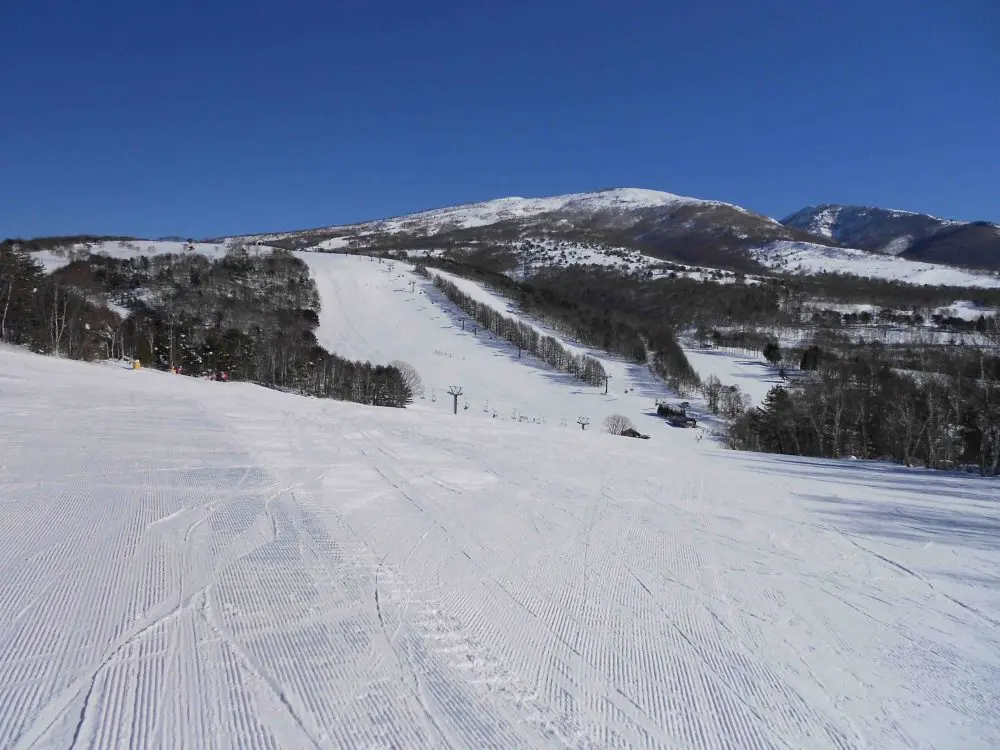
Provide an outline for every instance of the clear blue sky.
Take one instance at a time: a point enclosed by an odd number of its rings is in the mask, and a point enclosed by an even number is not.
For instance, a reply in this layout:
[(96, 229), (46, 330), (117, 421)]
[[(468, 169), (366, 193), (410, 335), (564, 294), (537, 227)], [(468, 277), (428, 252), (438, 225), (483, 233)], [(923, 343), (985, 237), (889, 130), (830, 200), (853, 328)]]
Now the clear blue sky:
[(196, 237), (341, 223), (508, 195), (536, 196), (628, 185), (729, 201), (778, 217), (813, 202), (866, 203), (966, 219), (1000, 220), (1000, 8), (996, 0), (827, 0), (667, 2), (553, 2), (213, 0), (0, 0), (0, 237), (86, 232)]

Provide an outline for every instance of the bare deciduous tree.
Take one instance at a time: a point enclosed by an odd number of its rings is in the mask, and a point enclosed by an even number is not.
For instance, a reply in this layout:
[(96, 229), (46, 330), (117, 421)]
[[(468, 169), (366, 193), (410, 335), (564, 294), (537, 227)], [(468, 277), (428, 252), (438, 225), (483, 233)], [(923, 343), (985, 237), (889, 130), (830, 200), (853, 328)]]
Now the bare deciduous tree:
[(400, 373), (404, 382), (410, 389), (414, 397), (419, 397), (424, 395), (425, 389), (418, 371), (410, 364), (402, 360), (394, 360), (389, 362), (389, 366), (396, 368)]
[(702, 392), (705, 398), (707, 407), (712, 414), (718, 414), (720, 409), (720, 400), (723, 389), (723, 385), (718, 377), (713, 374), (706, 378), (702, 385)]
[(577, 422), (581, 427), (582, 430), (585, 430), (586, 426), (590, 424), (590, 417), (578, 417)]
[(613, 435), (622, 435), (625, 430), (634, 429), (634, 425), (628, 417), (618, 414), (612, 414), (605, 418), (603, 422), (603, 427), (606, 432)]

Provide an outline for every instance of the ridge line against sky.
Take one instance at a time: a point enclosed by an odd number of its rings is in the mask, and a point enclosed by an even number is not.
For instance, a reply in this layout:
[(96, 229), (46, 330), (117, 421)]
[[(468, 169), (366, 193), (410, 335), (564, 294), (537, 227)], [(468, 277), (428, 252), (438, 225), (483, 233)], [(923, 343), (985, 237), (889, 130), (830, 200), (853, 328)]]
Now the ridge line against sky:
[(735, 204), (780, 219), (810, 204), (870, 205), (960, 220), (1000, 222), (996, 175), (1000, 173), (1000, 100), (988, 95), (1000, 78), (1000, 4), (982, 0), (855, 3), (717, 0), (689, 8), (642, 0), (609, 8), (597, 1), (531, 3), (519, 0), (488, 8), (447, 0), (414, 6), (394, 0), (364, 7), (310, 0), (288, 3), (184, 0), (144, 7), (122, 0), (85, 4), (63, 0), (38, 0), (32, 3), (0, 3), (0, 24), (9, 32), (0, 53), (0, 199), (0, 237), (83, 233), (207, 237), (347, 224), (509, 196), (538, 197), (594, 191), (609, 185), (640, 187)]

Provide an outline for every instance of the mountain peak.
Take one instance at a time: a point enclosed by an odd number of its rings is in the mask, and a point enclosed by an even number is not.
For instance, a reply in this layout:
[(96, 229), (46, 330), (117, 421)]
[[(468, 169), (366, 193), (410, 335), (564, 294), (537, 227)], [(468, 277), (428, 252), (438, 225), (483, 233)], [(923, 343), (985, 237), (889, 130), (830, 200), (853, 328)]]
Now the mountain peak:
[(897, 255), (936, 262), (992, 268), (1000, 267), (1000, 234), (992, 229), (996, 226), (983, 222), (962, 222), (909, 211), (868, 206), (825, 204), (818, 206), (808, 206), (786, 217), (782, 222), (785, 226), (831, 239), (844, 246), (890, 255)]
[(421, 211), (413, 214), (350, 225), (354, 227), (372, 224), (391, 224), (404, 221), (440, 219), (466, 227), (479, 226), (509, 219), (521, 218), (560, 211), (577, 212), (620, 212), (674, 205), (724, 205), (717, 201), (703, 200), (645, 188), (616, 187), (590, 192), (573, 193), (546, 197), (528, 197), (512, 196)]
[(706, 264), (747, 266), (748, 262), (741, 250), (777, 239), (795, 239), (802, 235), (772, 219), (724, 202), (694, 198), (646, 188), (616, 187), (593, 191), (545, 197), (506, 197), (356, 224), (248, 237), (248, 240), (295, 249), (335, 250), (346, 247), (375, 247), (401, 249), (450, 248), (465, 251), (475, 248), (492, 253), (502, 252), (516, 242), (529, 239), (554, 238), (568, 242), (589, 242), (611, 247), (637, 249), (661, 259)]

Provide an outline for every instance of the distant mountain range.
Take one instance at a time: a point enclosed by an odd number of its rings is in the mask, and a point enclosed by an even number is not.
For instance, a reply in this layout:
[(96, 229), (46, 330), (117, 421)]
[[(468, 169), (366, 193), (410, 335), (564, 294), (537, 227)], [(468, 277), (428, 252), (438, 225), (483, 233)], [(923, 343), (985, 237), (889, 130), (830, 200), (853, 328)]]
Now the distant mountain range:
[(925, 215), (877, 208), (828, 205), (802, 209), (781, 222), (732, 204), (637, 188), (618, 188), (545, 198), (505, 198), (426, 211), (405, 216), (350, 225), (251, 236), (244, 239), (297, 250), (390, 249), (472, 256), (505, 273), (525, 262), (525, 252), (543, 249), (549, 253), (539, 259), (549, 264), (552, 254), (582, 248), (588, 251), (578, 255), (592, 260), (595, 252), (639, 252), (645, 259), (748, 272), (778, 271), (800, 273), (840, 272), (927, 283), (972, 283), (976, 274), (948, 270), (940, 265), (1000, 270), (1000, 227), (989, 223), (949, 221)]
[(506, 198), (427, 211), (402, 217), (350, 225), (253, 236), (246, 238), (291, 249), (386, 248), (406, 249), (499, 247), (528, 240), (558, 241), (638, 250), (651, 258), (741, 269), (757, 268), (748, 250), (777, 240), (800, 241), (837, 245), (834, 241), (814, 236), (729, 203), (685, 197), (657, 191), (631, 188), (614, 189), (546, 198)]
[[(1000, 226), (984, 222), (959, 222), (908, 212), (869, 207), (826, 205), (805, 208), (780, 221), (732, 204), (637, 188), (618, 188), (544, 198), (504, 198), (425, 211), (400, 217), (336, 226), (215, 239), (218, 248), (235, 241), (302, 251), (404, 251), (411, 255), (434, 255), (472, 262), (489, 270), (515, 276), (534, 273), (546, 267), (593, 265), (647, 278), (681, 274), (699, 278), (718, 273), (785, 274), (838, 273), (931, 285), (1000, 287)], [(52, 238), (18, 241), (24, 248), (53, 253), (52, 264), (66, 255), (60, 248), (84, 245), (117, 255), (138, 252), (132, 246), (162, 253), (176, 244), (183, 252), (188, 243), (142, 241), (107, 243), (96, 237)]]
[(803, 208), (781, 221), (785, 226), (831, 240), (843, 247), (860, 249), (915, 260), (981, 268), (1000, 269), (1000, 226), (986, 222), (963, 222), (903, 211), (861, 206), (823, 205)]

